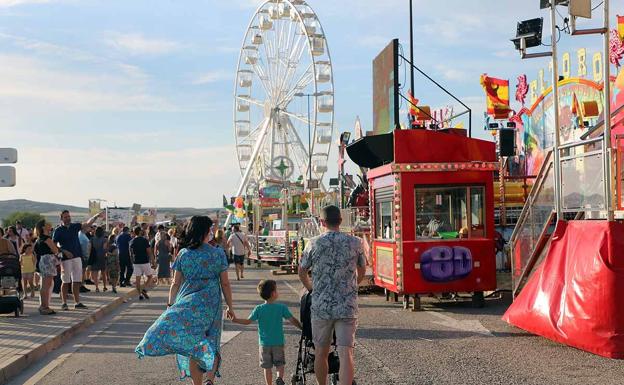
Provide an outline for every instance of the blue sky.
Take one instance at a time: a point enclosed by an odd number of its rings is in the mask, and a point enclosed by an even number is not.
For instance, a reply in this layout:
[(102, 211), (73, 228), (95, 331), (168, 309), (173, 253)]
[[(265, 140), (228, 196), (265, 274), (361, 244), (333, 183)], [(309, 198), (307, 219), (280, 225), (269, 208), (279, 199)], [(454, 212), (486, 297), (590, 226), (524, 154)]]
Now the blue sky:
[[(205, 207), (221, 205), (221, 196), (233, 194), (240, 176), (236, 160), (232, 127), (233, 83), (242, 37), (259, 0), (200, 1), (148, 0), (0, 0), (0, 147), (17, 147), (21, 158), (17, 166), (18, 186), (0, 190), (0, 199), (22, 198), (85, 205), (88, 198), (102, 198), (123, 206), (137, 201), (145, 206), (184, 206)], [(547, 68), (547, 60), (520, 61), (509, 40), (515, 33), (516, 21), (549, 14), (539, 9), (539, 1), (493, 0), (416, 0), (415, 60), (418, 65), (456, 93), (474, 109), (474, 130), (479, 137), (491, 137), (481, 129), (484, 99), (478, 80), (481, 73), (512, 79), (512, 92), (516, 77), (523, 73), (534, 79), (539, 68)], [(335, 81), (335, 121), (338, 132), (351, 129), (358, 114), (366, 130), (372, 129), (372, 60), (391, 38), (398, 37), (408, 52), (407, 0), (309, 0), (324, 26), (332, 56)], [(571, 37), (565, 34), (561, 39), (562, 51), (585, 47), (592, 53), (600, 49), (600, 37)], [(419, 99), (434, 105), (439, 102), (434, 91), (418, 81)], [(624, 14), (624, 3), (612, 0), (613, 13)]]

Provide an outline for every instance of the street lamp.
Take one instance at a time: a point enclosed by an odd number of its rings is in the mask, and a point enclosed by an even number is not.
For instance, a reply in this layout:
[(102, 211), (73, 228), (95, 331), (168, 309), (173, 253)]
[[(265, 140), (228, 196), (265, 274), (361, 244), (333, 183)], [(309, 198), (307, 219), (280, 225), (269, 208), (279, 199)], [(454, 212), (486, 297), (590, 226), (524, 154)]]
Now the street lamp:
[(300, 92), (293, 95), (299, 97), (307, 97), (307, 111), (308, 119), (307, 117), (308, 127), (308, 182), (307, 180), (308, 189), (310, 192), (310, 212), (312, 215), (313, 207), (313, 199), (312, 190), (314, 186), (312, 184), (312, 161), (311, 128), (310, 97), (314, 96), (315, 97), (321, 95), (318, 93), (304, 93)]
[(349, 142), (350, 137), (351, 133), (349, 132), (344, 132), (340, 134), (339, 153), (339, 168), (340, 176), (339, 174), (340, 197), (340, 204), (341, 209), (345, 209), (345, 201), (344, 196), (345, 198), (344, 183), (344, 162), (345, 164), (344, 154), (346, 146)]

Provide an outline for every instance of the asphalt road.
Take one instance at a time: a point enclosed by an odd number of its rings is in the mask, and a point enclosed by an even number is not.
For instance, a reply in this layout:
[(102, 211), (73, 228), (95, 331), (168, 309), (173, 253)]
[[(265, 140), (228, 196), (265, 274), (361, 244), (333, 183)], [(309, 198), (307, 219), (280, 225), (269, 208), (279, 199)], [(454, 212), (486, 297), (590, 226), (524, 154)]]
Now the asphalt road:
[[(473, 309), (468, 302), (449, 301), (443, 302), (433, 298), (423, 298), (424, 312), (403, 311), (401, 304), (389, 303), (379, 293), (360, 296), (360, 325), (356, 350), (357, 380), (360, 385), (465, 384), (518, 384), (529, 385), (582, 384), (621, 385), (624, 381), (624, 366), (622, 361), (606, 359), (536, 337), (507, 325), (499, 319), (509, 303), (504, 300), (488, 300), (486, 309)], [(133, 351), (144, 332), (165, 307), (166, 287), (154, 290), (151, 301), (131, 301), (80, 335), (14, 380), (9, 384), (94, 385), (139, 384), (144, 385), (179, 384), (173, 357), (137, 359)], [(258, 365), (257, 335), (253, 326), (244, 327), (227, 322), (224, 333), (222, 377), (217, 383), (232, 385), (263, 385), (263, 377)], [(250, 270), (242, 282), (233, 281), (236, 312), (238, 316), (246, 316), (260, 300), (255, 289), (259, 279), (269, 277), (269, 270)], [(300, 287), (295, 276), (278, 276), (279, 288), (282, 301), (291, 307), (292, 314), (298, 314), (298, 298), (295, 293)], [(287, 374), (291, 374), (294, 367), (299, 332), (287, 325)]]

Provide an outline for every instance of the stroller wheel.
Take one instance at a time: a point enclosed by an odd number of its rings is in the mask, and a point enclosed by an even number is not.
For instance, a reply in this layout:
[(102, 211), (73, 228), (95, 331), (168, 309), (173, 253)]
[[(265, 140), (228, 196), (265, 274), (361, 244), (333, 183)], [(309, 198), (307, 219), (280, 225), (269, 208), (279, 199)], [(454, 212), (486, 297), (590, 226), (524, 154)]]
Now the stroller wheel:
[(338, 385), (339, 379), (339, 378), (338, 374), (331, 374), (330, 380), (332, 385)]
[(291, 385), (304, 385), (304, 384), (303, 380), (301, 376), (296, 374), (293, 374), (291, 378)]

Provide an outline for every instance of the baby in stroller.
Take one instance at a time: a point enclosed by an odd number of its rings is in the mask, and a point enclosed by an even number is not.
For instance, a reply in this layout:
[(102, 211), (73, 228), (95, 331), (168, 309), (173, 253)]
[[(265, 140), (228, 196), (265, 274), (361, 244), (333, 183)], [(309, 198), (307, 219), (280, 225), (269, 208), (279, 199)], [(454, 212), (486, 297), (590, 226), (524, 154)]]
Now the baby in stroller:
[[(298, 350), (298, 355), (295, 372), (292, 376), (291, 381), (292, 385), (316, 384), (314, 377), (314, 364), (315, 360), (313, 339), (312, 334), (312, 326), (311, 311), (312, 297), (311, 292), (307, 292), (301, 297), (300, 308), (300, 318), (302, 326), (302, 330)], [(337, 385), (339, 382), (339, 377), (340, 363), (336, 345), (335, 333), (332, 344), (332, 350), (328, 357), (328, 364), (330, 380), (332, 385)], [(355, 379), (352, 385), (357, 385)], [(311, 378), (313, 380), (308, 382)]]
[(23, 303), (23, 296), (21, 268), (19, 258), (15, 255), (11, 253), (0, 254), (0, 314), (5, 314), (14, 313), (16, 318), (23, 313), (24, 306)]

